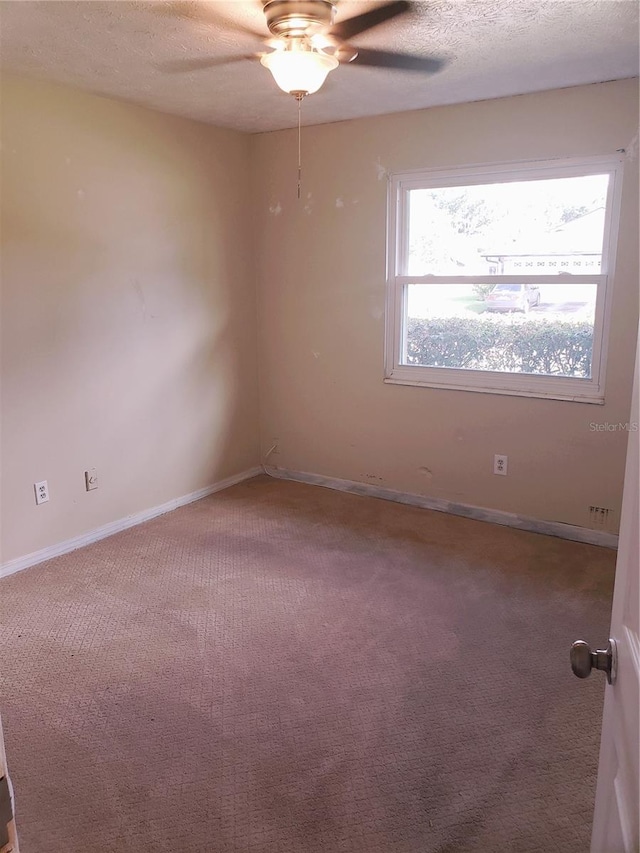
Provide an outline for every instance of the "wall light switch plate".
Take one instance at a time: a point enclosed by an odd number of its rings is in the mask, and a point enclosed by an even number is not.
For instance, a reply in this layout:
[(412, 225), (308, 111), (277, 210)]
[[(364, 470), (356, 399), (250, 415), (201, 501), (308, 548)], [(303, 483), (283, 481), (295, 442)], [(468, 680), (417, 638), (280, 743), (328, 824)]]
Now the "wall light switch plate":
[(94, 490), (98, 488), (98, 483), (97, 468), (89, 468), (85, 473), (85, 483), (86, 491)]
[(49, 501), (49, 495), (48, 484), (46, 480), (34, 484), (35, 495), (36, 499), (36, 504), (39, 505)]

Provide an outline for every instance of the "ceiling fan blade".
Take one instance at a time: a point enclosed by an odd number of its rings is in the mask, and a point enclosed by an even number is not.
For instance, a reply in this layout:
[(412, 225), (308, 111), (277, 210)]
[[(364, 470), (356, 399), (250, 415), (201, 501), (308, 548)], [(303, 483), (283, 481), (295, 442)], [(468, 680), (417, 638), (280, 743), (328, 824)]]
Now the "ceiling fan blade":
[(228, 57), (207, 57), (177, 60), (165, 62), (158, 65), (159, 70), (168, 73), (182, 73), (202, 70), (245, 60), (249, 60), (259, 58), (261, 54), (248, 54)]
[(358, 49), (358, 55), (354, 59), (353, 64), (374, 67), (415, 71), (426, 73), (435, 73), (445, 66), (445, 61), (434, 57), (428, 57), (405, 54), (376, 50)]
[(407, 0), (395, 0), (338, 23), (330, 29), (329, 34), (343, 41), (347, 41), (363, 32), (410, 10), (412, 4)]

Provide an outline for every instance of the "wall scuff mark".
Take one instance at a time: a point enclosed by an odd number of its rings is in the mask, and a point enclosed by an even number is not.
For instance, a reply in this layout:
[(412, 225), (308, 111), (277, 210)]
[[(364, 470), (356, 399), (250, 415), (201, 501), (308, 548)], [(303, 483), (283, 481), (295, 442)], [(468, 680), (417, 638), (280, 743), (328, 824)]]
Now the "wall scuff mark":
[(387, 178), (388, 174), (386, 167), (383, 166), (379, 157), (377, 161), (374, 165), (376, 170), (377, 175), (377, 179), (380, 181)]
[(313, 207), (312, 193), (310, 192), (308, 193), (307, 194), (307, 202), (304, 207), (305, 212), (309, 215), (312, 211)]

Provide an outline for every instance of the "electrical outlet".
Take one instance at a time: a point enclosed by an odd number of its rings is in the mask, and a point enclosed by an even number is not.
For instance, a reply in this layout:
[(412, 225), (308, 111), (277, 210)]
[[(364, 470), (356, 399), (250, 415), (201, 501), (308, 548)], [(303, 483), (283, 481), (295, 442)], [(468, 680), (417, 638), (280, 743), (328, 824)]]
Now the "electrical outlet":
[(36, 504), (39, 505), (49, 501), (49, 495), (48, 484), (46, 480), (34, 484), (35, 495), (36, 499)]
[(593, 529), (606, 531), (611, 529), (613, 510), (607, 508), (595, 506), (589, 506), (589, 526)]
[(98, 477), (96, 468), (91, 468), (85, 471), (85, 485), (86, 491), (94, 490), (98, 488)]
[(494, 466), (493, 473), (498, 475), (502, 475), (506, 476), (508, 469), (508, 456), (499, 454), (495, 454), (494, 457)]

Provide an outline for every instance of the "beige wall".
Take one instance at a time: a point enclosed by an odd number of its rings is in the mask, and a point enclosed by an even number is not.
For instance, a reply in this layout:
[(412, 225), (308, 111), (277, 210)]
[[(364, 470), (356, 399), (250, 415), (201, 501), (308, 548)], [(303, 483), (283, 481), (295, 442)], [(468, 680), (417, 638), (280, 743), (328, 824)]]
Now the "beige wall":
[[(2, 95), (2, 423), (2, 563), (190, 493), (259, 463), (257, 365), (261, 364), (261, 454), (277, 443), (269, 464), (586, 526), (589, 504), (619, 509), (626, 435), (591, 432), (589, 422), (627, 420), (637, 308), (637, 139), (637, 82), (627, 81), (303, 129), (303, 200), (296, 201), (296, 140), (293, 131), (247, 137), (55, 86), (5, 78)], [(382, 382), (385, 261), (386, 173), (413, 168), (610, 152), (629, 147), (605, 407), (386, 385)], [(494, 452), (509, 454), (510, 476), (501, 479), (490, 472)], [(48, 479), (52, 501), (36, 508), (32, 483)], [(97, 467), (100, 489), (85, 493), (83, 471)], [(255, 277), (259, 288), (260, 332), (256, 348)], [(248, 233), (252, 210), (257, 236)]]
[[(249, 137), (61, 88), (5, 78), (2, 95), (2, 562), (18, 557), (201, 488), (258, 464), (255, 298), (249, 237)], [(32, 483), (47, 478), (52, 500), (36, 508)], [(82, 472), (93, 465), (98, 469), (100, 489), (87, 494)]]
[[(638, 81), (622, 81), (303, 129), (303, 199), (296, 201), (296, 137), (292, 130), (261, 135), (253, 139), (253, 163), (257, 210), (262, 454), (277, 444), (268, 464), (536, 517), (588, 527), (590, 505), (612, 508), (619, 513), (627, 434), (590, 431), (589, 423), (628, 421), (638, 309)], [(417, 168), (610, 153), (628, 147), (605, 406), (383, 384), (386, 173)], [(509, 476), (499, 478), (492, 473), (493, 453), (509, 454)], [(302, 109), (314, 110), (311, 97)]]

